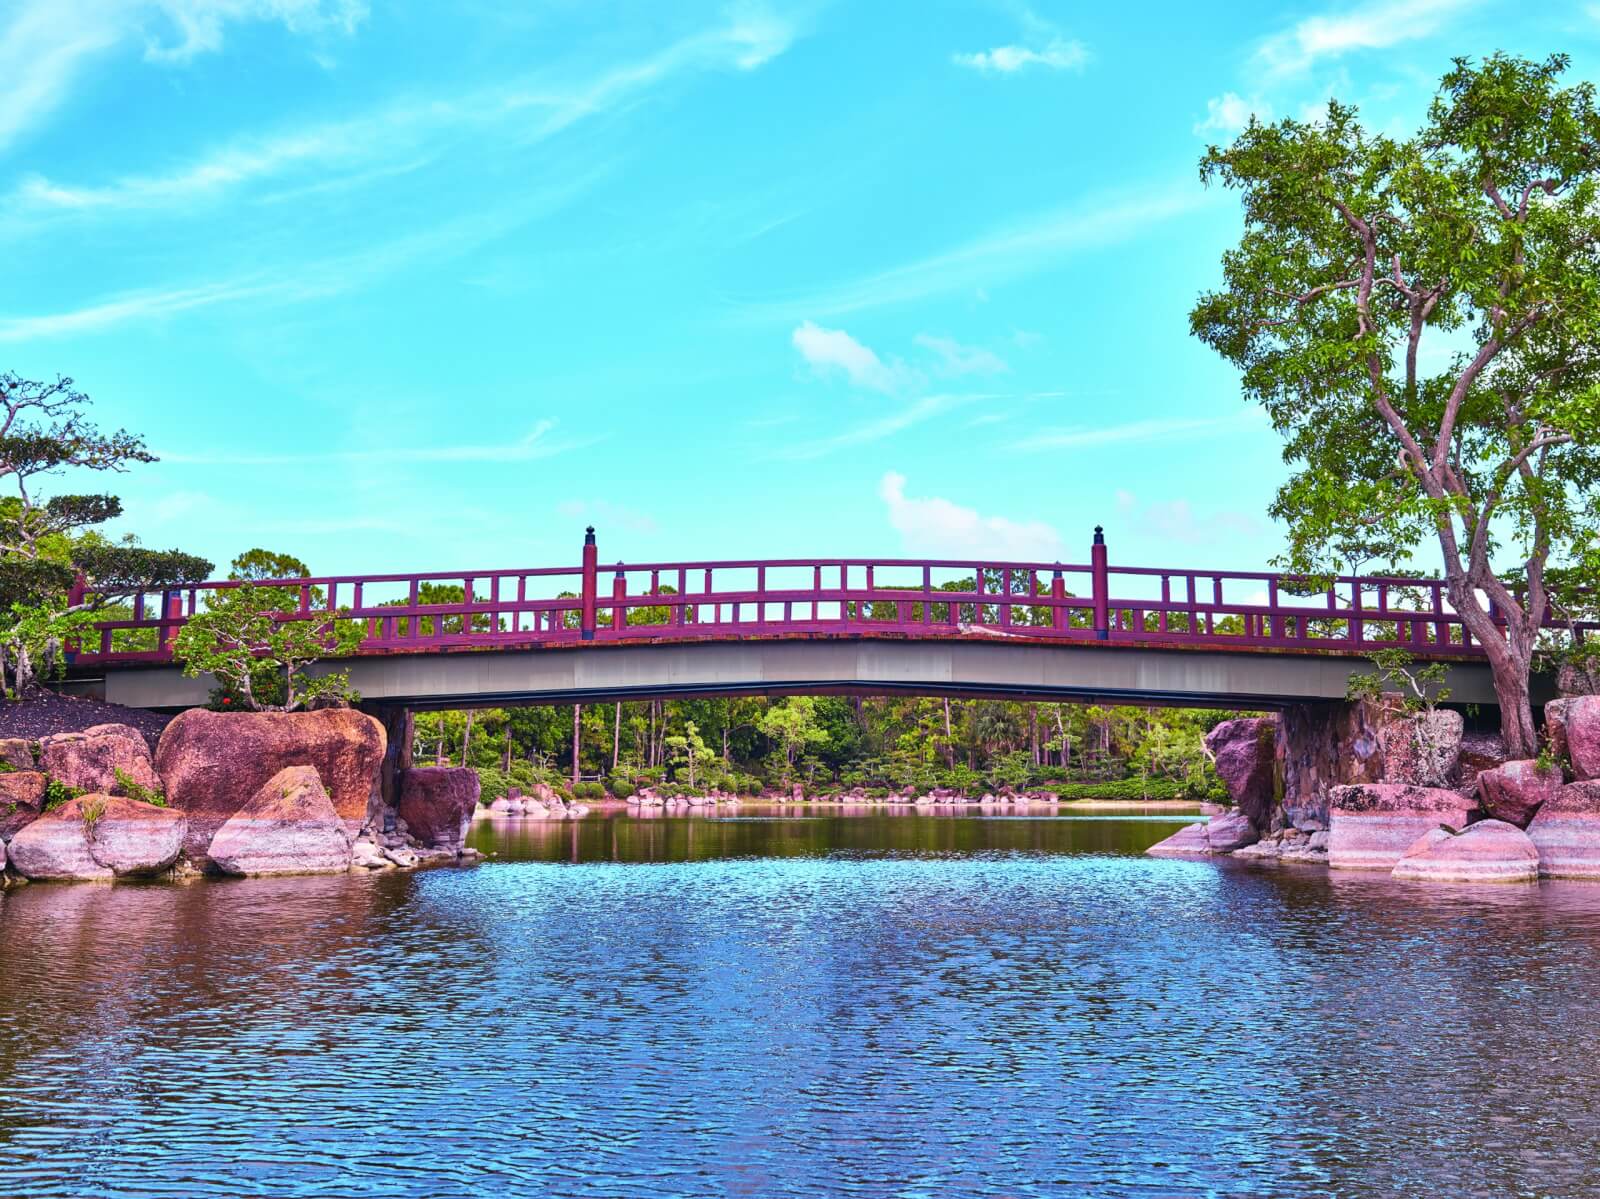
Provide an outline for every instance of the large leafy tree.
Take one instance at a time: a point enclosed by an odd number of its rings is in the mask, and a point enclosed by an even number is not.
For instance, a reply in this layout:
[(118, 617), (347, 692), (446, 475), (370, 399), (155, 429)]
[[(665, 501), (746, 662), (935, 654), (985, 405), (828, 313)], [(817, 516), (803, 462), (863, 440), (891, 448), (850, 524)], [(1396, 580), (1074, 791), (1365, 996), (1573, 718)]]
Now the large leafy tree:
[(1401, 568), (1429, 541), (1441, 556), (1450, 604), (1488, 654), (1510, 752), (1531, 757), (1538, 745), (1529, 699), (1530, 666), (1547, 618), (1552, 573), (1582, 561), (1596, 525), (1600, 454), (1600, 219), (1600, 118), (1592, 85), (1563, 86), (1566, 56), (1536, 62), (1498, 54), (1480, 62), (1456, 59), (1417, 135), (1402, 140), (1363, 129), (1354, 108), (1333, 101), (1322, 120), (1252, 124), (1227, 148), (1212, 147), (1201, 163), (1202, 179), (1239, 190), (1246, 231), (1223, 259), (1224, 286), (1200, 299), (1191, 316), (1193, 332), (1241, 369), (1245, 392), (1261, 403), (1286, 441), (1285, 458), (1295, 469), (1272, 508), (1289, 529), (1288, 569), (1319, 575), (1376, 563)]
[[(67, 378), (39, 382), (0, 372), (0, 485), (15, 492), (0, 501), (0, 601), (7, 611), (0, 618), (0, 674), (22, 696), (34, 684), (39, 668), (53, 666), (65, 639), (81, 631), (89, 616), (139, 594), (205, 578), (212, 563), (177, 550), (161, 551), (141, 547), (131, 537), (115, 542), (93, 528), (122, 514), (118, 498), (103, 494), (42, 494), (46, 479), (67, 471), (122, 472), (132, 465), (156, 461), (139, 437), (122, 430), (104, 434), (88, 418), (89, 399)], [(83, 589), (74, 585), (81, 575), (87, 582)]]

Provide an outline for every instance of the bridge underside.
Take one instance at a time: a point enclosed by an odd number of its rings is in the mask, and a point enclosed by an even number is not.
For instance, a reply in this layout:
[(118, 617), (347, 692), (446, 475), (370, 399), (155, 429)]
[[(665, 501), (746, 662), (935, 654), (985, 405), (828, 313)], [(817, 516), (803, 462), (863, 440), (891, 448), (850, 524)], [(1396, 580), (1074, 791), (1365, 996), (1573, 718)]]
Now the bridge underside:
[[(1345, 698), (1349, 677), (1370, 664), (1360, 657), (1139, 647), (1124, 643), (1006, 644), (980, 641), (841, 638), (837, 639), (566, 646), (536, 650), (365, 656), (342, 663), (365, 702), (423, 709), (628, 700), (716, 695), (897, 694), (1254, 709)], [(206, 703), (211, 678), (187, 679), (174, 667), (110, 670), (103, 678), (104, 699), (138, 708), (177, 709)], [(1458, 662), (1448, 666), (1452, 703), (1495, 705), (1488, 667), (1482, 662)], [(102, 680), (80, 679), (74, 689), (100, 691)]]

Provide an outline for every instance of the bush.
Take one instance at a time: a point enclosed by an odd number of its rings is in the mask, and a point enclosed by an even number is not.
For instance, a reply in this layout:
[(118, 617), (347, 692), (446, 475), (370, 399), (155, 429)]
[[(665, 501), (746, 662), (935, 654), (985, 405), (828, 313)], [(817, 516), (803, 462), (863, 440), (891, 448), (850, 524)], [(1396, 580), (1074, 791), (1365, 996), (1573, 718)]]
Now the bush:
[(1089, 783), (1069, 783), (1053, 785), (1050, 789), (1064, 800), (1089, 799), (1136, 803), (1140, 802), (1178, 800), (1226, 802), (1226, 792), (1217, 787), (1208, 786), (1197, 788), (1177, 780), (1152, 778), (1148, 779), (1126, 778)]
[(120, 767), (114, 767), (114, 775), (118, 784), (129, 798), (159, 808), (167, 808), (167, 802), (163, 792), (159, 789), (153, 789), (142, 786)]
[(43, 805), (43, 811), (52, 811), (85, 793), (81, 789), (69, 786), (54, 778), (47, 779)]
[(609, 786), (611, 795), (620, 800), (625, 800), (635, 795), (635, 788), (632, 783), (624, 779), (615, 777), (610, 780)]
[(571, 796), (579, 799), (600, 800), (606, 798), (606, 787), (598, 781), (581, 781), (570, 786)]

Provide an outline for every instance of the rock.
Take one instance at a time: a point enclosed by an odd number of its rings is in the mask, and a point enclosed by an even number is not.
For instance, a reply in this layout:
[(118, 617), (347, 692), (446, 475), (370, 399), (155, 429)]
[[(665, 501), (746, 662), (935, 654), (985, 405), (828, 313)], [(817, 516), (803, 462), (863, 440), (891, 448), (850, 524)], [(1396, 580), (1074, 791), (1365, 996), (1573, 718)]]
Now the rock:
[(1540, 807), (1560, 790), (1564, 782), (1561, 769), (1554, 767), (1541, 771), (1534, 760), (1515, 760), (1480, 773), (1476, 780), (1481, 807), (1495, 820), (1509, 823), (1520, 829), (1526, 829)]
[(80, 792), (122, 795), (127, 793), (117, 776), (119, 769), (139, 787), (158, 793), (161, 787), (146, 740), (138, 730), (123, 724), (102, 724), (82, 731), (53, 734), (40, 740), (39, 767), (43, 773)]
[(1586, 696), (1600, 694), (1600, 667), (1596, 667), (1574, 662), (1567, 662), (1560, 665), (1557, 674), (1557, 693), (1563, 697)]
[(464, 767), (427, 767), (403, 770), (400, 774), (398, 811), (412, 835), (421, 845), (431, 848), (447, 848), (453, 853), (463, 846), (473, 812), (479, 804), (480, 784), (476, 770)]
[(1249, 818), (1242, 812), (1234, 811), (1213, 818), (1205, 825), (1208, 843), (1214, 853), (1227, 853), (1259, 841), (1260, 832)]
[(1270, 828), (1276, 803), (1275, 782), (1276, 764), (1275, 755), (1278, 721), (1270, 717), (1226, 720), (1211, 730), (1204, 739), (1205, 749), (1238, 808), (1259, 832)]
[(1513, 825), (1494, 818), (1476, 822), (1457, 834), (1439, 827), (1429, 830), (1414, 842), (1396, 864), (1392, 873), (1395, 878), (1416, 881), (1453, 882), (1519, 883), (1536, 882), (1539, 870), (1539, 853), (1529, 835)]
[(154, 761), (166, 788), (169, 802), (189, 814), (190, 825), (188, 853), (200, 860), (220, 826), (249, 802), (274, 775), (287, 766), (314, 766), (334, 809), (352, 836), (380, 809), (379, 773), (386, 742), (382, 724), (371, 716), (344, 708), (305, 713), (217, 713), (193, 708), (175, 717), (162, 734)]
[(352, 864), (352, 841), (315, 768), (301, 764), (280, 769), (217, 829), (207, 848), (207, 857), (216, 870), (235, 875), (272, 875), (346, 872)]
[(510, 814), (514, 810), (521, 811), (522, 803), (521, 798), (502, 797), (494, 800), (488, 805), (487, 811), (497, 814)]
[(21, 829), (38, 818), (42, 811), (48, 778), (43, 773), (29, 770), (0, 773), (0, 842), (7, 842)]
[(1574, 778), (1579, 782), (1600, 778), (1600, 696), (1587, 695), (1551, 701), (1545, 708), (1545, 716), (1552, 752), (1559, 758), (1564, 757), (1570, 761)]
[(19, 831), (7, 847), (12, 867), (29, 879), (40, 881), (89, 881), (155, 875), (173, 866), (182, 848), (187, 822), (181, 812), (117, 796), (94, 793), (78, 797), (45, 814)]
[(1176, 832), (1147, 850), (1147, 855), (1160, 857), (1171, 856), (1207, 856), (1213, 853), (1206, 831), (1206, 822), (1198, 822), (1184, 826)]
[(386, 848), (383, 851), (385, 857), (394, 865), (404, 869), (410, 869), (416, 867), (420, 860), (417, 853), (408, 847)]
[(1477, 779), (1482, 773), (1502, 765), (1509, 759), (1503, 738), (1498, 732), (1473, 731), (1464, 733), (1461, 740), (1456, 772), (1453, 778), (1453, 788), (1469, 795)]
[(28, 740), (19, 738), (0, 738), (0, 762), (18, 771), (35, 771), (36, 764), (31, 744)]
[(1339, 786), (1330, 791), (1329, 867), (1337, 869), (1391, 869), (1421, 835), (1442, 824), (1457, 828), (1465, 827), (1473, 806), (1467, 798), (1453, 790), (1392, 783), (1371, 783)]
[(1365, 700), (1352, 702), (1328, 702), (1290, 705), (1280, 712), (1276, 751), (1283, 792), (1282, 803), (1286, 818), (1298, 828), (1313, 821), (1326, 827), (1329, 815), (1329, 792), (1335, 786), (1380, 781), (1384, 770), (1378, 730), (1383, 718), (1383, 704)]
[(1242, 813), (1231, 811), (1206, 821), (1188, 825), (1148, 850), (1148, 854), (1155, 856), (1177, 856), (1226, 854), (1253, 844), (1259, 840), (1259, 833)]
[(1425, 787), (1444, 787), (1456, 772), (1463, 733), (1462, 713), (1448, 709), (1407, 714), (1392, 702), (1383, 707), (1384, 718), (1378, 730), (1384, 759), (1383, 781)]
[(369, 840), (363, 838), (356, 841), (352, 847), (351, 860), (351, 867), (372, 870), (393, 869), (393, 864), (384, 855), (382, 848)]
[(1540, 873), (1548, 877), (1565, 878), (1600, 878), (1600, 782), (1590, 780), (1565, 785), (1543, 804), (1526, 831), (1538, 851)]

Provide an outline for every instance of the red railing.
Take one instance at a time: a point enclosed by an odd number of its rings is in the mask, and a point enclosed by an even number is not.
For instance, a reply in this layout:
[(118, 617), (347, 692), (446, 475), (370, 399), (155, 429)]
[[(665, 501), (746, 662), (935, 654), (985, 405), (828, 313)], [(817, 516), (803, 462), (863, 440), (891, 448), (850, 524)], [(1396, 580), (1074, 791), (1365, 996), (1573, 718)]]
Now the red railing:
[[(601, 564), (591, 529), (578, 567), (318, 577), (258, 583), (285, 590), (288, 602), (278, 619), (325, 622), (336, 614), (365, 624), (361, 653), (415, 653), (476, 648), (528, 648), (569, 643), (831, 635), (1099, 641), (1128, 644), (1361, 654), (1397, 645), (1420, 657), (1469, 657), (1483, 653), (1447, 603), (1443, 581), (1396, 576), (1341, 576), (1314, 593), (1282, 573), (1110, 567), (1098, 528), (1088, 564), (1035, 563), (960, 559), (804, 559)], [(176, 633), (213, 592), (242, 584), (223, 581), (135, 596), (126, 615), (101, 621), (73, 658), (78, 665), (168, 662)], [(1577, 633), (1600, 631), (1600, 624), (1583, 624)]]

